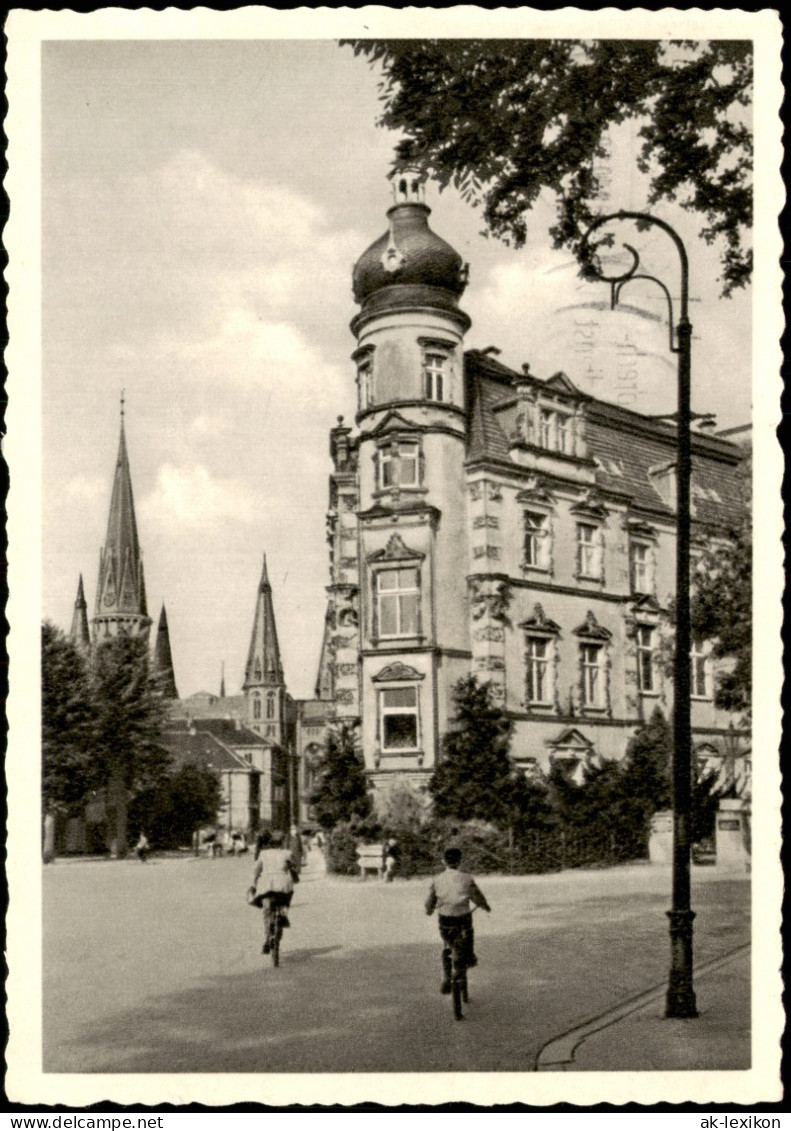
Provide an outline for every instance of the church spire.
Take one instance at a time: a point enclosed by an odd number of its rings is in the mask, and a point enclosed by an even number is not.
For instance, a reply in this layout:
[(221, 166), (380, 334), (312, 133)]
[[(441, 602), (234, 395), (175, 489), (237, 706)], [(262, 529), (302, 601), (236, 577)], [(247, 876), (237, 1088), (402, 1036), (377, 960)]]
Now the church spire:
[(177, 699), (178, 695), (175, 681), (166, 610), (163, 602), (159, 620), (153, 656), (152, 670), (159, 691), (165, 699)]
[(122, 393), (119, 449), (116, 463), (105, 544), (101, 552), (94, 618), (92, 622), (96, 641), (122, 633), (148, 637), (151, 622), (147, 611), (142, 559), (138, 536), (124, 425), (125, 401)]
[(72, 642), (80, 652), (87, 653), (90, 649), (90, 638), (87, 614), (87, 606), (84, 594), (82, 573), (79, 577), (77, 597), (75, 601), (70, 637)]
[(283, 733), (285, 687), (276, 629), (271, 587), (268, 577), (266, 556), (264, 556), (261, 579), (258, 587), (253, 628), (245, 673), (243, 688), (246, 700), (249, 725), (257, 732), (278, 742), (282, 739)]

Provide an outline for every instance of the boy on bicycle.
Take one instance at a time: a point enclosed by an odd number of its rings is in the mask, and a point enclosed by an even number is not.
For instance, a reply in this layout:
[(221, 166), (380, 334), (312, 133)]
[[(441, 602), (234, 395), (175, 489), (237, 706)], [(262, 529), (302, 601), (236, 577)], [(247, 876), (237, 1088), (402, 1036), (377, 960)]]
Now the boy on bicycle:
[[(470, 902), (490, 912), (491, 908), (471, 875), (459, 870), (462, 854), (458, 847), (449, 847), (444, 851), (445, 870), (432, 881), (425, 904), (426, 914), (431, 915), (436, 908), (438, 912), (440, 934), (447, 949), (453, 936), (460, 929), (465, 933), (465, 966), (472, 967), (478, 963), (474, 951), (474, 937)], [(440, 992), (449, 993), (451, 988), (448, 964), (443, 953), (443, 979)]]
[(249, 901), (263, 908), (264, 928), (264, 941), (262, 952), (267, 955), (270, 950), (269, 937), (272, 909), (275, 904), (283, 908), (281, 915), (281, 923), (283, 927), (289, 927), (290, 923), (286, 912), (290, 905), (293, 895), (296, 870), (293, 861), (291, 852), (283, 847), (283, 835), (265, 830), (258, 836), (253, 884), (248, 893)]

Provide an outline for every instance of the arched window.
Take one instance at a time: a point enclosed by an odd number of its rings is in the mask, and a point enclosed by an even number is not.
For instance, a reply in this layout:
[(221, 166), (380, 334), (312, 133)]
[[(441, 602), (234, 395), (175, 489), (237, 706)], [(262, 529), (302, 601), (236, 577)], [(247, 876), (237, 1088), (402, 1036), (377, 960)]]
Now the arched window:
[(256, 695), (253, 699), (253, 718), (258, 721), (261, 717), (261, 703), (260, 698)]
[(266, 715), (267, 719), (273, 719), (275, 716), (275, 698), (274, 694), (269, 694), (267, 698), (266, 707)]

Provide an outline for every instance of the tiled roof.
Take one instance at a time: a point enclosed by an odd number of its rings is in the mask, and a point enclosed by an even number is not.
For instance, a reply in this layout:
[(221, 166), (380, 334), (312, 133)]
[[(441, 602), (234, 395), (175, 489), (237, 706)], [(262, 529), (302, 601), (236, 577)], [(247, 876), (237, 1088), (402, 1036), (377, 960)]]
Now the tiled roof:
[[(673, 517), (674, 509), (660, 492), (656, 469), (674, 464), (676, 456), (676, 428), (672, 423), (655, 420), (619, 406), (585, 396), (587, 425), (586, 430), (588, 457), (596, 461), (596, 483), (601, 489), (625, 496), (635, 508)], [(477, 351), (469, 351), (464, 357), (469, 406), (467, 462), (483, 459), (511, 463), (507, 431), (513, 415), (510, 409), (497, 408), (514, 396), (514, 383), (528, 379), (544, 385), (531, 375), (525, 378), (488, 355)], [(743, 488), (738, 465), (742, 454), (737, 446), (722, 439), (693, 433), (692, 519), (705, 525), (726, 526), (739, 520), (743, 513)], [(557, 381), (551, 391), (562, 391)]]
[(168, 724), (168, 731), (175, 733), (188, 733), (192, 730), (201, 734), (208, 734), (229, 747), (267, 746), (267, 742), (257, 733), (232, 719), (220, 718), (195, 718), (193, 719), (172, 719)]
[(172, 757), (175, 768), (179, 769), (190, 762), (202, 768), (210, 768), (220, 772), (231, 770), (242, 770), (250, 768), (241, 757), (236, 756), (208, 732), (199, 732), (193, 733), (183, 730), (168, 730), (163, 733), (162, 740)]

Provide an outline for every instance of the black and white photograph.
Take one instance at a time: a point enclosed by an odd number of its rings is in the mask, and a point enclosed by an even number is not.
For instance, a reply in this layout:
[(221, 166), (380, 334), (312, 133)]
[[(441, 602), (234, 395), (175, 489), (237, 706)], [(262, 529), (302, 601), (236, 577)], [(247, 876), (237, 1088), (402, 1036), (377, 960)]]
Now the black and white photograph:
[(776, 11), (538, 11), (454, 9), (11, 12), (8, 21), (8, 222), (9, 708), (9, 1097), (22, 1104), (572, 1103), (769, 1103), (781, 1099), (780, 862), (781, 513), (780, 386), (780, 23)]

